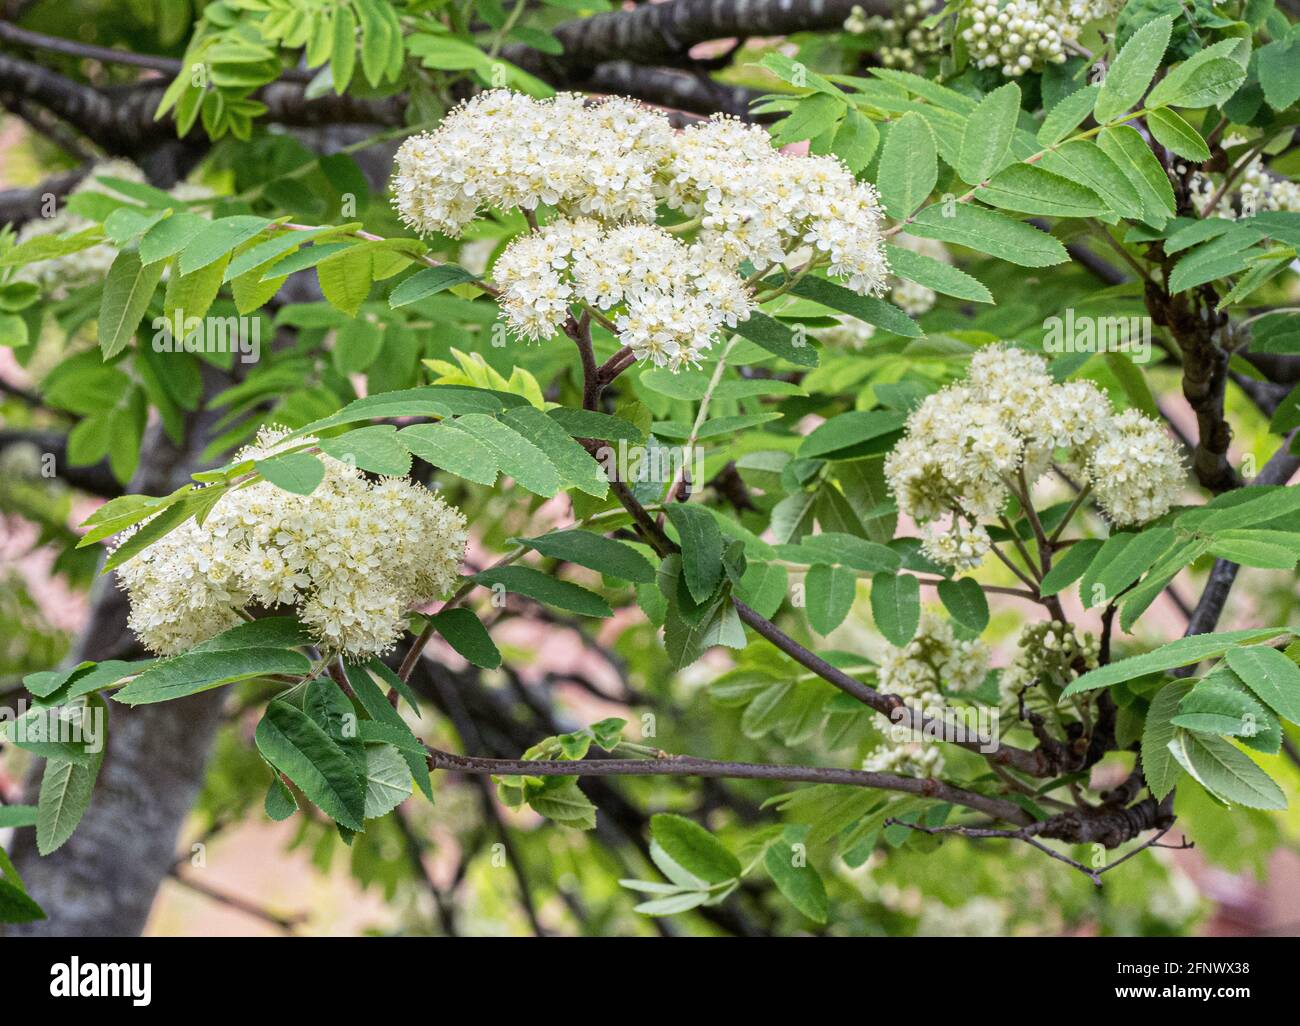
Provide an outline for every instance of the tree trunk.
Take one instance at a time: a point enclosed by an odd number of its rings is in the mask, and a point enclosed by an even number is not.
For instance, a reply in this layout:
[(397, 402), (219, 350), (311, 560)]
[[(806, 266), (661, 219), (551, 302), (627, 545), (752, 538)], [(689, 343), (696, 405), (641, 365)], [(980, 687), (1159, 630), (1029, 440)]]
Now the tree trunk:
[[(170, 702), (131, 708), (110, 702), (107, 750), (90, 806), (69, 842), (45, 858), (36, 852), (34, 829), (18, 831), (12, 857), (31, 894), (46, 911), (48, 919), (7, 928), (11, 936), (115, 936), (141, 933), (158, 889), (173, 864), (177, 834), (202, 784), (206, 761), (219, 720), (223, 693), (217, 690)], [(203, 411), (191, 418), (184, 443), (176, 446), (156, 424), (148, 431), (129, 492), (160, 495), (182, 485), (199, 466), (199, 455), (209, 440), (216, 414)], [(74, 647), (72, 661), (139, 658), (144, 654), (126, 625), (129, 602), (112, 575), (99, 578), (92, 592), (89, 621)], [(25, 801), (34, 805), (38, 799), (43, 760), (28, 777)], [(210, 395), (230, 381), (205, 366), (205, 392)]]

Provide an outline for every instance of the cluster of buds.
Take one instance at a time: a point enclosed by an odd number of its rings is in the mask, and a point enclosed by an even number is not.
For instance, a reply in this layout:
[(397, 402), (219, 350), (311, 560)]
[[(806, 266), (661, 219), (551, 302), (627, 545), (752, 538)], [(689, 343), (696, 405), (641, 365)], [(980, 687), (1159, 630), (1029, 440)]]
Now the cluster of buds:
[(973, 62), (980, 67), (1000, 67), (1003, 75), (1014, 78), (1048, 63), (1063, 63), (1067, 58), (1065, 47), (1070, 26), (1059, 18), (1059, 12), (1054, 4), (1041, 4), (1033, 0), (1010, 0), (1002, 10), (993, 1), (972, 7), (970, 24), (961, 32), (961, 37), (967, 45)]
[(1071, 625), (1059, 620), (1028, 623), (1022, 629), (1017, 642), (1017, 653), (1008, 667), (1001, 672), (1000, 689), (1004, 700), (1018, 700), (1028, 688), (1038, 685), (1045, 686), (1058, 693), (1083, 672), (1098, 667), (1101, 648), (1098, 639), (1089, 632), (1080, 633)]
[(934, 7), (928, 0), (908, 0), (897, 7), (893, 17), (868, 16), (862, 7), (854, 6), (844, 25), (846, 31), (855, 35), (876, 34), (880, 39), (874, 53), (883, 67), (916, 72), (923, 72), (927, 62), (940, 54), (943, 48), (941, 35), (923, 24)]

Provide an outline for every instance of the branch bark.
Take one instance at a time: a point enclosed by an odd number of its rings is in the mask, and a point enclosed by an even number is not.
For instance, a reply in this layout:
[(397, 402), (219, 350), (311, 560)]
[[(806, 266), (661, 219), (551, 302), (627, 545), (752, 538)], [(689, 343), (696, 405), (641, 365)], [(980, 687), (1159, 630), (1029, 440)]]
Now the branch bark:
[(667, 65), (687, 59), (692, 46), (707, 41), (754, 36), (779, 36), (796, 32), (838, 29), (857, 5), (868, 13), (888, 16), (893, 9), (886, 0), (678, 0), (667, 0), (562, 23), (552, 30), (565, 49), (561, 55), (549, 55), (515, 43), (502, 49), (502, 57), (550, 80), (570, 81), (585, 78), (600, 64), (614, 58), (641, 65)]
[(917, 778), (858, 770), (829, 767), (780, 765), (722, 761), (675, 755), (654, 759), (593, 758), (574, 761), (502, 759), (490, 759), (456, 755), (429, 747), (430, 770), (447, 770), (471, 774), (539, 776), (681, 776), (722, 779), (751, 779), (798, 783), (835, 784), (901, 792), (951, 802), (1009, 822), (1025, 824), (1032, 820), (1017, 804), (965, 790), (932, 778)]

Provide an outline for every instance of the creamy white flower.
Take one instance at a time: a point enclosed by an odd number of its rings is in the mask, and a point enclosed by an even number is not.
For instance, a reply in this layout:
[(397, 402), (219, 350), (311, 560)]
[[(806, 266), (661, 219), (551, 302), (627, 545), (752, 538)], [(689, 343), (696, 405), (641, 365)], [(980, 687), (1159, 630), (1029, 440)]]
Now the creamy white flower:
[(1091, 479), (1098, 502), (1117, 526), (1142, 524), (1161, 516), (1174, 505), (1185, 482), (1185, 469), (1181, 453), (1176, 442), (1160, 424), (1131, 408), (1114, 417), (1102, 431), (1088, 464)]
[(564, 94), (542, 101), (503, 88), (482, 93), (450, 112), (434, 133), (409, 138), (397, 152), (393, 188), (395, 205), (404, 222), (420, 232), (440, 232), (454, 237), (485, 208), (534, 210), (543, 203), (569, 213), (614, 221), (623, 219), (654, 220), (657, 176), (668, 158), (673, 132), (666, 117), (627, 99), (612, 98), (591, 106), (579, 94)]
[(836, 326), (816, 330), (814, 334), (818, 341), (827, 346), (849, 348), (857, 350), (864, 348), (874, 336), (876, 327), (854, 317), (845, 315), (837, 317)]
[(778, 152), (764, 129), (721, 116), (674, 133), (666, 116), (619, 97), (590, 105), (577, 94), (562, 94), (551, 100), (535, 100), (503, 89), (484, 92), (452, 112), (434, 133), (408, 139), (398, 151), (393, 186), (395, 205), (404, 222), (419, 231), (456, 235), (485, 208), (534, 210), (545, 203), (570, 217), (589, 217), (606, 224), (623, 221), (654, 222), (659, 201), (698, 220), (698, 241), (710, 251), (709, 260), (733, 269), (749, 259), (760, 271), (781, 262), (789, 250), (806, 245), (825, 257), (831, 274), (862, 294), (881, 294), (888, 270), (880, 229), (882, 217), (875, 187), (857, 181), (845, 165), (835, 157), (794, 157)]
[(1183, 481), (1183, 464), (1175, 442), (1159, 424), (1132, 410), (1116, 415), (1104, 392), (1088, 381), (1054, 382), (1043, 357), (1010, 347), (992, 346), (981, 349), (972, 359), (965, 381), (928, 396), (908, 418), (904, 436), (885, 459), (885, 476), (902, 512), (922, 527), (922, 551), (928, 558), (956, 569), (978, 567), (992, 544), (980, 521), (996, 517), (1007, 503), (1012, 486), (1031, 488), (1056, 459), (1070, 466), (1083, 484), (1092, 484), (1098, 503), (1116, 525), (1140, 524), (1160, 516), (1174, 504)]
[[(979, 639), (957, 640), (949, 622), (927, 609), (923, 611), (915, 637), (904, 646), (890, 648), (881, 661), (878, 677), (881, 691), (903, 698), (908, 707), (928, 720), (943, 720), (950, 711), (944, 693), (966, 694), (979, 687), (989, 672), (990, 649)], [(883, 743), (869, 753), (862, 765), (866, 770), (924, 777), (941, 773), (945, 762), (938, 744), (927, 736), (912, 740)]]
[[(149, 650), (165, 655), (178, 653), (240, 622), (246, 608), (296, 607), (300, 619), (326, 652), (361, 658), (389, 651), (405, 629), (405, 612), (454, 589), (467, 538), (464, 515), (421, 485), (395, 477), (371, 483), (353, 467), (322, 454), (326, 477), (310, 496), (296, 495), (264, 481), (230, 490), (218, 500), (201, 526), (191, 519), (123, 564), (118, 570), (118, 581), (132, 600), (129, 625)], [(315, 442), (310, 436), (287, 443), (284, 429), (263, 429), (254, 445), (239, 452), (237, 460), (264, 459), (292, 445)]]
[(916, 635), (906, 646), (891, 648), (882, 661), (878, 672), (881, 691), (901, 696), (911, 706), (938, 707), (944, 704), (943, 692), (968, 692), (977, 688), (988, 674), (990, 651), (981, 640), (957, 640), (949, 622), (927, 609), (923, 611)]
[(620, 341), (631, 348), (636, 358), (674, 369), (698, 362), (724, 326), (732, 327), (749, 316), (752, 302), (743, 280), (733, 271), (713, 260), (711, 251), (697, 244), (689, 247), (658, 226), (633, 223), (604, 228), (592, 219), (559, 219), (513, 241), (497, 261), (494, 273), (502, 289), (501, 308), (508, 322), (519, 335), (532, 340), (552, 337), (570, 314), (570, 306), (579, 300), (606, 314), (614, 324)]
[(943, 754), (934, 742), (917, 741), (900, 744), (885, 744), (873, 749), (863, 760), (862, 769), (870, 772), (889, 773), (920, 778), (935, 777), (942, 773), (945, 764)]
[(922, 554), (930, 560), (958, 571), (974, 569), (980, 565), (991, 548), (991, 539), (983, 525), (968, 521), (960, 516), (954, 516), (947, 529), (941, 529), (937, 523), (931, 523), (925, 527), (921, 545)]
[(868, 17), (862, 7), (854, 6), (844, 24), (845, 31), (855, 34), (879, 33), (880, 41), (876, 50), (876, 55), (884, 67), (923, 73), (927, 61), (940, 55), (944, 49), (941, 33), (924, 27), (923, 23), (927, 17), (941, 6), (929, 0), (917, 2), (908, 1), (894, 6), (894, 15), (888, 18), (875, 15)]

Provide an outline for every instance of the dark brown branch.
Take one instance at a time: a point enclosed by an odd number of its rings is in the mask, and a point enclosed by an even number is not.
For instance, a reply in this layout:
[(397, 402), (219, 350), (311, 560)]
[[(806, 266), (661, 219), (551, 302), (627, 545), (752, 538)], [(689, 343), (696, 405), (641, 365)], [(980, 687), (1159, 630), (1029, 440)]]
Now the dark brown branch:
[(6, 21), (0, 21), (0, 41), (28, 49), (57, 53), (68, 56), (136, 67), (175, 76), (183, 66), (180, 60), (152, 54), (141, 54), (89, 44), (25, 29)]
[(702, 115), (718, 112), (747, 120), (751, 120), (750, 109), (752, 104), (762, 93), (739, 86), (732, 86), (666, 68), (643, 67), (628, 61), (613, 61), (597, 65), (587, 76), (575, 78), (558, 75), (552, 70), (554, 84), (589, 92), (629, 96), (657, 105)]
[(524, 776), (679, 776), (724, 779), (753, 779), (797, 783), (835, 784), (901, 792), (950, 802), (1010, 822), (1026, 822), (1027, 815), (1017, 804), (968, 791), (931, 778), (914, 778), (884, 773), (827, 767), (774, 765), (713, 760), (674, 755), (648, 759), (593, 758), (573, 761), (543, 760), (495, 759), (456, 755), (427, 746), (430, 769), (485, 775)]
[[(155, 120), (154, 114), (169, 83), (159, 80), (101, 90), (66, 77), (34, 63), (0, 53), (0, 89), (10, 91), (28, 101), (40, 105), (110, 153), (132, 156), (154, 144), (175, 139), (176, 126), (170, 116)], [(269, 84), (255, 95), (268, 109), (264, 120), (292, 126), (353, 123), (387, 125), (403, 125), (406, 103), (403, 97), (368, 99), (330, 94), (314, 99), (307, 99), (304, 84), (282, 81)]]
[(0, 191), (0, 224), (10, 224), (16, 227), (46, 214), (47, 197), (62, 198), (72, 191), (90, 171), (90, 165), (50, 176), (37, 185), (29, 188), (17, 188)]
[(636, 64), (665, 65), (684, 60), (692, 47), (701, 42), (750, 36), (774, 36), (806, 31), (839, 29), (857, 5), (870, 14), (889, 15), (893, 7), (884, 0), (813, 0), (804, 3), (793, 0), (669, 0), (663, 3), (642, 5), (630, 10), (619, 10), (561, 23), (552, 31), (565, 50), (555, 57), (518, 45), (506, 46), (501, 56), (551, 80), (584, 79), (596, 66), (614, 58)]
[(1077, 814), (1068, 812), (1017, 830), (1006, 830), (956, 824), (936, 827), (930, 827), (893, 819), (887, 820), (886, 824), (903, 826), (916, 831), (934, 835), (954, 835), (977, 839), (1004, 839), (1021, 841), (1085, 874), (1097, 887), (1101, 887), (1103, 875), (1151, 847), (1192, 848), (1193, 844), (1185, 840), (1179, 845), (1163, 845), (1159, 843), (1172, 827), (1172, 820), (1166, 824), (1164, 814), (1150, 812), (1145, 802), (1123, 811), (1121, 831), (1132, 828), (1135, 832), (1111, 844), (1104, 840), (1096, 841), (1110, 848), (1122, 844), (1148, 829), (1158, 830), (1151, 838), (1107, 865), (1094, 869), (1040, 842), (1036, 836), (1050, 837), (1072, 843), (1089, 843), (1097, 838), (1081, 838), (1061, 837), (1062, 832), (1069, 833), (1066, 825), (1077, 821)]
[(0, 449), (18, 445), (33, 445), (39, 453), (52, 455), (58, 480), (78, 490), (106, 498), (111, 498), (123, 494), (123, 487), (111, 473), (106, 460), (92, 465), (75, 467), (68, 464), (66, 435), (55, 431), (0, 428)]

